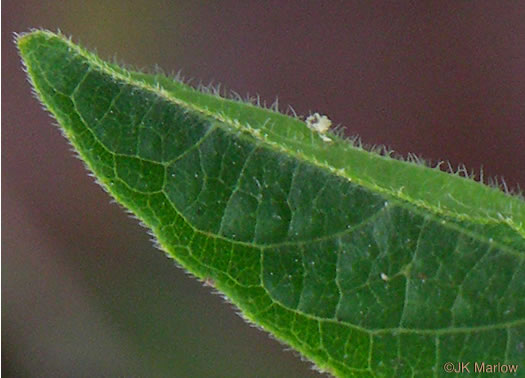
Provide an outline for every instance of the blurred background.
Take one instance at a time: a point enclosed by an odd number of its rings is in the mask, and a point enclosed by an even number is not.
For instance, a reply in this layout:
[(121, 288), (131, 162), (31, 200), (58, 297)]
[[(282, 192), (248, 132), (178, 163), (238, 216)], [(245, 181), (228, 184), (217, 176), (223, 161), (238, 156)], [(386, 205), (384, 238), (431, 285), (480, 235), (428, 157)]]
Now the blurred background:
[(223, 299), (183, 272), (151, 244), (146, 232), (104, 193), (87, 173), (47, 114), (31, 94), (13, 42), (13, 33), (35, 28), (58, 29), (105, 58), (114, 59), (150, 71), (156, 64), (168, 72), (180, 71), (196, 83), (218, 83), (243, 95), (258, 93), (269, 104), (278, 96), (281, 107), (292, 105), (299, 115), (317, 110), (343, 125), (347, 135), (360, 135), (366, 144), (385, 144), (405, 157), (410, 151), (434, 161), (444, 159), (491, 176), (503, 176), (510, 188), (525, 185), (525, 2), (414, 2), (202, 1), (118, 0), (64, 1), (4, 0), (2, 8), (2, 195), (2, 366), (4, 375), (20, 377), (77, 376), (214, 377), (321, 377), (285, 347), (244, 322)]

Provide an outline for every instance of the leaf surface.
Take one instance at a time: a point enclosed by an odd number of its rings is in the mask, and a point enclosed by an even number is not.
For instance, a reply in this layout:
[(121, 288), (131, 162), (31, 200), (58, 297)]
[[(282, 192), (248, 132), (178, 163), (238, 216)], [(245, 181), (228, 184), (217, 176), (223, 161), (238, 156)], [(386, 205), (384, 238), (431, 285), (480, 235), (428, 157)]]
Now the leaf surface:
[(62, 36), (45, 31), (35, 31), (18, 38), (18, 45), (36, 94), (57, 119), (64, 132), (100, 183), (119, 201), (151, 228), (164, 250), (195, 276), (213, 282), (248, 318), (316, 363), (319, 368), (338, 376), (442, 376), (444, 362), (471, 361), (520, 364), (525, 369), (525, 201), (469, 179), (369, 152), (332, 134), (322, 136), (301, 121), (270, 110), (200, 92), (163, 76), (131, 72), (103, 61)]

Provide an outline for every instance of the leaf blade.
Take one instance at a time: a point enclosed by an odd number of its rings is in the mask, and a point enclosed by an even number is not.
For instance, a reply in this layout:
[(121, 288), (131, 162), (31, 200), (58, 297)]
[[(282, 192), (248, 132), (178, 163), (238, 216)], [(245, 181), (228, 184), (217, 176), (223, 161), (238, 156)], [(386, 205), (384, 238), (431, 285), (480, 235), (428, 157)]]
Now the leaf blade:
[[(443, 360), (465, 356), (520, 360), (519, 348), (524, 337), (525, 304), (518, 293), (525, 292), (523, 277), (525, 207), (523, 201), (477, 183), (420, 166), (382, 157), (352, 146), (336, 137), (329, 144), (299, 121), (274, 112), (204, 94), (163, 78), (128, 72), (104, 62), (60, 36), (40, 30), (19, 38), (18, 45), (40, 98), (54, 114), (79, 153), (109, 192), (152, 228), (162, 246), (187, 269), (200, 278), (209, 278), (242, 310), (245, 316), (296, 348), (322, 368), (339, 375), (439, 375)], [(460, 337), (468, 348), (454, 350)], [(490, 289), (490, 294), (477, 295), (483, 285)], [(504, 289), (503, 302), (493, 293)], [(490, 266), (503, 266), (500, 272), (491, 272)], [(508, 340), (502, 348), (501, 338)]]

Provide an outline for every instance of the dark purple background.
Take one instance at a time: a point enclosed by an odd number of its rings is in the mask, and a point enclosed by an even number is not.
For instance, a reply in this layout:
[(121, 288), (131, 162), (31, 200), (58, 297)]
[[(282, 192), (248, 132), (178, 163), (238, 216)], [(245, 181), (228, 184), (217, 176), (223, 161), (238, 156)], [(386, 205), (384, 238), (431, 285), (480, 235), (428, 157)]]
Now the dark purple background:
[(103, 58), (117, 56), (119, 60), (147, 70), (156, 64), (168, 71), (179, 71), (198, 82), (219, 82), (243, 95), (257, 93), (270, 104), (278, 95), (281, 106), (291, 104), (300, 115), (317, 110), (344, 126), (348, 135), (358, 134), (366, 144), (385, 144), (404, 156), (410, 151), (432, 160), (448, 159), (454, 167), (463, 162), (469, 170), (484, 167), (485, 176), (503, 176), (510, 187), (525, 186), (525, 4), (521, 2), (478, 1), (474, 2), (344, 2), (266, 1), (262, 2), (149, 1), (3, 1), (2, 18), (2, 111), (3, 225), (2, 238), (2, 359), (5, 376), (110, 375), (166, 375), (168, 371), (179, 376), (317, 376), (306, 365), (264, 334), (246, 325), (222, 299), (185, 274), (151, 245), (145, 232), (94, 183), (36, 100), (32, 97), (13, 43), (13, 32), (27, 31), (31, 27), (58, 28), (90, 48), (96, 48)]

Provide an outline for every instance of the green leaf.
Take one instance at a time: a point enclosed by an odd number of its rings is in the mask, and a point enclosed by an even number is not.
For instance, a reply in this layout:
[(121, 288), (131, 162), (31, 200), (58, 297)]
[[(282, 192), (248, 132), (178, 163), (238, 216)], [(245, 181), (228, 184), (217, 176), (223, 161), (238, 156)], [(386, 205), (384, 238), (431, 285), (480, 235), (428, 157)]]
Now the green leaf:
[(321, 369), (338, 376), (442, 376), (445, 362), (477, 362), (525, 365), (525, 201), (469, 179), (367, 151), (332, 134), (320, 134), (300, 120), (273, 111), (203, 93), (162, 76), (131, 72), (103, 61), (59, 35), (40, 30), (18, 37), (18, 45), (36, 94), (57, 119), (64, 132), (104, 188), (152, 229), (163, 249), (196, 277), (213, 282), (242, 312), (244, 316), (311, 359)]

